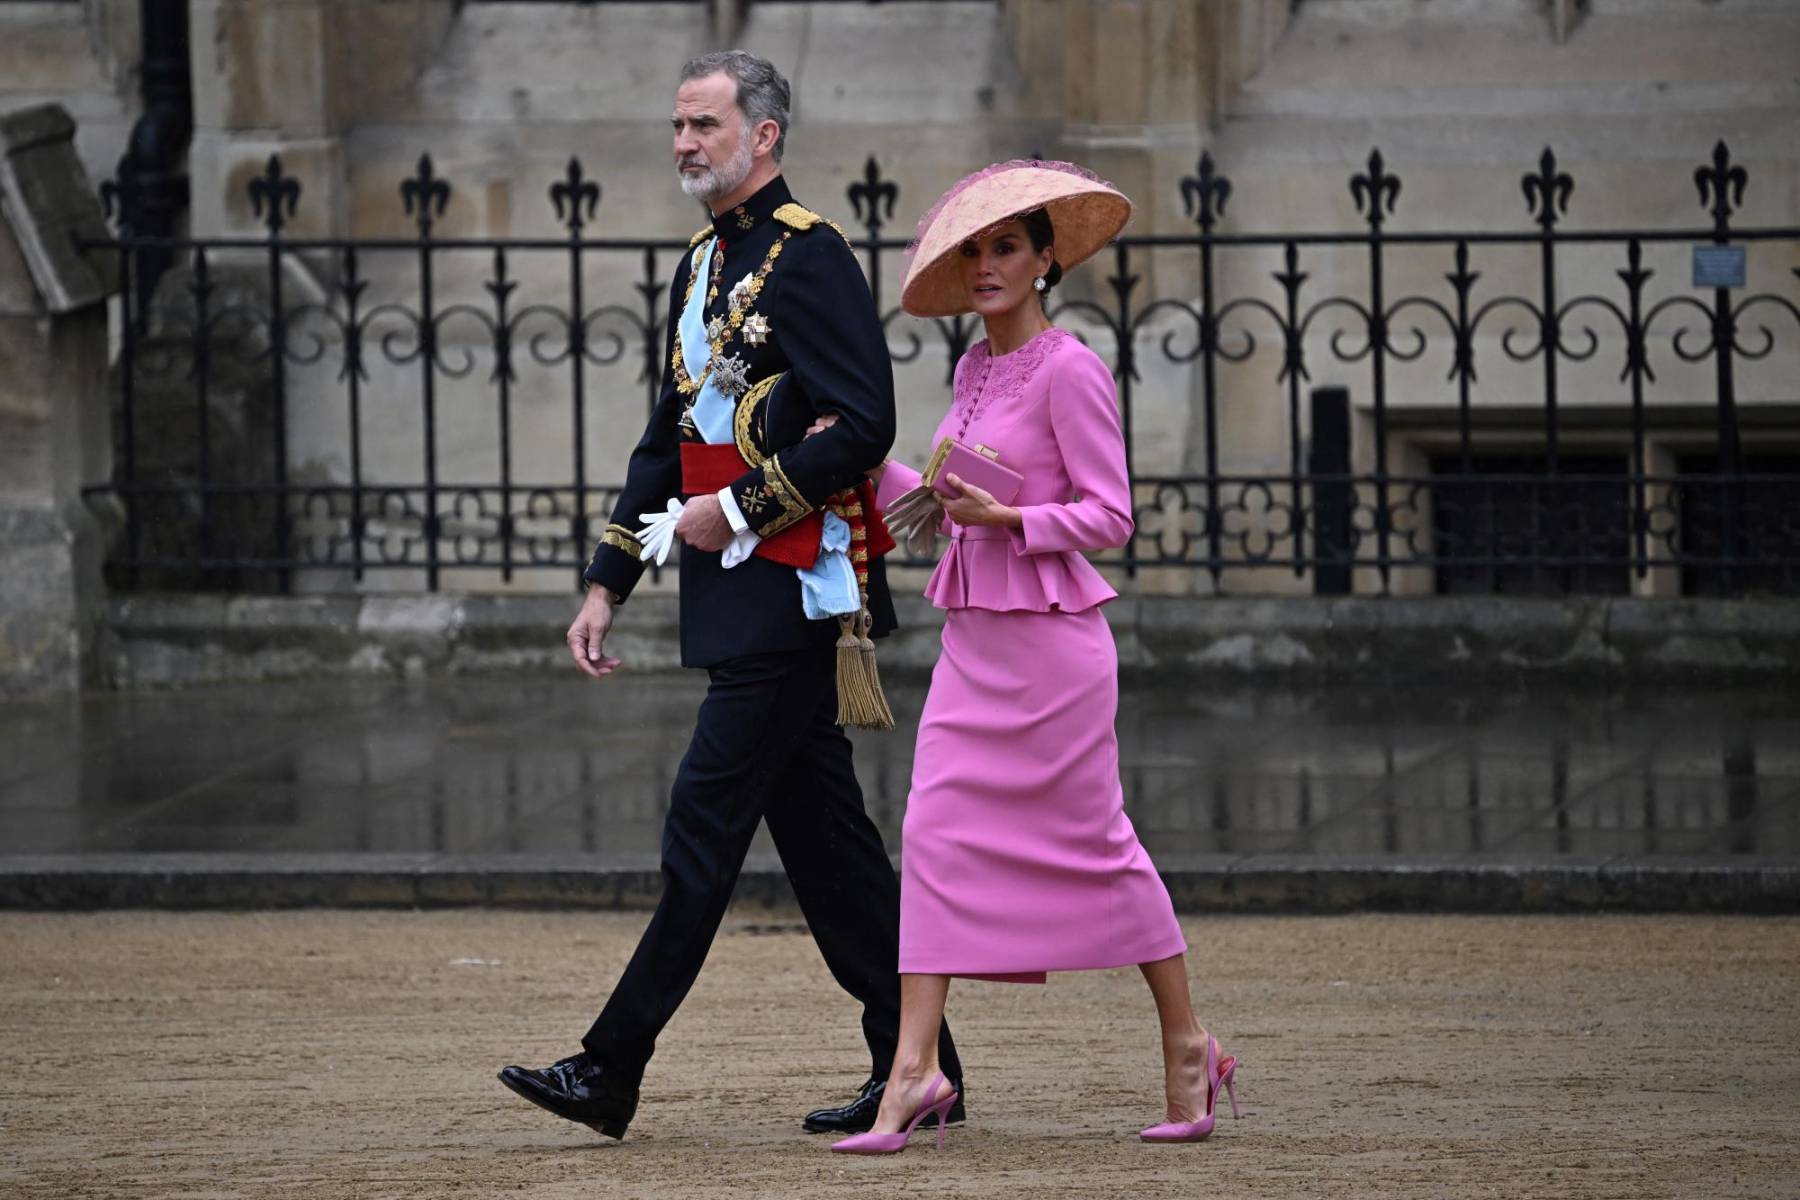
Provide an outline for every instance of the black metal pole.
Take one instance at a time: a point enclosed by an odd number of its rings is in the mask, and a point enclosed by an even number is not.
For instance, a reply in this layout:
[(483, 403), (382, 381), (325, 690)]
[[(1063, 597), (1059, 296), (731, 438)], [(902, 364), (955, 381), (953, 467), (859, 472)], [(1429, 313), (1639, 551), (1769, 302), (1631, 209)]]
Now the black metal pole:
[(1354, 551), (1352, 545), (1352, 504), (1349, 405), (1349, 392), (1343, 387), (1321, 387), (1311, 391), (1311, 440), (1309, 463), (1312, 485), (1314, 544), (1313, 592), (1317, 595), (1347, 595), (1351, 592)]
[[(192, 111), (187, 2), (183, 0), (140, 0), (140, 87), (144, 108), (130, 132), (127, 148), (115, 172), (125, 221), (136, 237), (175, 237), (177, 216), (189, 206), (189, 180), (181, 170), (192, 133)], [(136, 278), (138, 314), (144, 320), (157, 283), (174, 261), (172, 248), (152, 246), (140, 249)]]

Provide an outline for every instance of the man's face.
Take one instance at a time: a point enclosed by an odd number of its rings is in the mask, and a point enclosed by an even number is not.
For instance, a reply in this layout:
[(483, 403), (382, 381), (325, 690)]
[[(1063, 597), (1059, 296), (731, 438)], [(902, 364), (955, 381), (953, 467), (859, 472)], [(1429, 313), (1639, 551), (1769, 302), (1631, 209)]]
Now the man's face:
[(752, 146), (744, 116), (736, 101), (737, 84), (728, 74), (718, 73), (683, 82), (677, 92), (672, 119), (674, 159), (684, 193), (708, 203), (732, 192), (748, 177), (752, 164)]

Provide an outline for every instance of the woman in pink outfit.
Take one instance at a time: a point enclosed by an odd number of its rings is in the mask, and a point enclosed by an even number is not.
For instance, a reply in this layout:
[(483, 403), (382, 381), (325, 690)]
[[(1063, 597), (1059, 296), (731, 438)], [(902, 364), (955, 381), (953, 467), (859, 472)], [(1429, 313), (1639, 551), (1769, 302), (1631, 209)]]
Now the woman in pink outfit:
[[(1082, 552), (1120, 547), (1133, 535), (1131, 496), (1113, 380), (1105, 364), (1074, 336), (1049, 324), (1043, 299), (1062, 274), (1116, 236), (1131, 212), (1125, 196), (1075, 166), (1035, 161), (998, 164), (959, 182), (920, 223), (901, 304), (918, 317), (978, 313), (988, 334), (957, 363), (953, 403), (932, 437), (993, 451), (1024, 480), (1010, 504), (949, 474), (956, 498), (942, 502), (942, 530), (950, 540), (925, 593), (946, 614), (941, 647), (921, 719), (902, 840), (900, 1044), (872, 1131), (834, 1144), (833, 1150), (876, 1154), (899, 1150), (920, 1119), (946, 1116), (957, 1095), (937, 1066), (937, 1037), (951, 977), (1043, 983), (1047, 972), (1139, 965), (1153, 995), (1161, 1024), (1167, 1123), (1142, 1132), (1151, 1141), (1198, 1141), (1212, 1130), (1214, 1097), (1236, 1069), (1193, 1014), (1182, 937), (1168, 894), (1124, 811), (1115, 728), (1118, 688), (1116, 647), (1100, 607), (1116, 596)], [(918, 472), (892, 460), (876, 470), (882, 510), (916, 514), (928, 493)], [(896, 523), (939, 522), (928, 502), (925, 516)]]

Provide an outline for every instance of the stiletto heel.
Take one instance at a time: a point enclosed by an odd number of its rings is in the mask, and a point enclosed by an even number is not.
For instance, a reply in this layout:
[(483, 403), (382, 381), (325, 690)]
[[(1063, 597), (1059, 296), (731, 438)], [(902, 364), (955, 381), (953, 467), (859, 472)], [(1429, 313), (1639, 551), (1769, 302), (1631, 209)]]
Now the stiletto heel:
[(1140, 1136), (1143, 1141), (1161, 1143), (1197, 1142), (1205, 1140), (1213, 1131), (1216, 1120), (1215, 1104), (1220, 1090), (1225, 1090), (1231, 1101), (1234, 1119), (1239, 1117), (1233, 1082), (1237, 1065), (1236, 1056), (1227, 1056), (1221, 1062), (1217, 1040), (1209, 1036), (1207, 1040), (1205, 1064), (1207, 1088), (1204, 1114), (1197, 1120), (1190, 1122), (1168, 1122), (1142, 1130)]
[(905, 1148), (911, 1133), (926, 1117), (935, 1115), (938, 1119), (937, 1132), (937, 1148), (943, 1149), (949, 1113), (960, 1094), (953, 1088), (945, 1097), (937, 1097), (939, 1086), (948, 1082), (940, 1071), (927, 1090), (926, 1097), (901, 1132), (893, 1133), (862, 1133), (836, 1142), (830, 1147), (833, 1152), (865, 1154), (886, 1154), (897, 1153)]

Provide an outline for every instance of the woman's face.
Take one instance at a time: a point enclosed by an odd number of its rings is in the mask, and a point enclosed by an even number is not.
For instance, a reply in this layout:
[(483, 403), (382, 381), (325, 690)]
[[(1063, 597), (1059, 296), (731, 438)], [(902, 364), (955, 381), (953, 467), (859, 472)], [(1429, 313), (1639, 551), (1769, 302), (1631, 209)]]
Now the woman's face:
[(960, 249), (958, 262), (965, 291), (975, 314), (985, 318), (1001, 315), (1036, 297), (1033, 281), (1047, 272), (1054, 259), (1054, 248), (1048, 245), (1041, 251), (1034, 251), (1022, 221), (1015, 219), (981, 237), (965, 242)]

